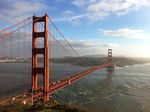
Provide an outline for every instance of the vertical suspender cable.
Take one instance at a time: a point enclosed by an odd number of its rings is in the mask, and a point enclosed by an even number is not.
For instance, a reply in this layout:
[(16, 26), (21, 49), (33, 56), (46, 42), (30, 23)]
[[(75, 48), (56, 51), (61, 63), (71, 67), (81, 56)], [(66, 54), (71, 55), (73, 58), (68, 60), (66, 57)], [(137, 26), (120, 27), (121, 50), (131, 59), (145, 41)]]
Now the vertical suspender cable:
[[(22, 36), (23, 40), (23, 51), (22, 49), (23, 53), (22, 53), (24, 57), (24, 64), (25, 64), (24, 67), (24, 81), (25, 79), (24, 83), (25, 87), (25, 91), (24, 91), (26, 95), (26, 87), (27, 83), (26, 74), (27, 76), (26, 67), (26, 62), (25, 62), (26, 58), (26, 28), (24, 28), (23, 37)], [(25, 25), (25, 22), (24, 23)]]
[[(29, 56), (28, 59), (29, 57), (29, 66), (28, 64), (29, 68), (29, 77), (28, 75), (29, 79), (28, 78), (29, 82), (31, 79), (30, 75), (31, 77), (31, 67), (32, 69), (31, 64), (31, 59), (32, 61), (31, 57), (32, 59), (31, 54), (31, 40), (29, 40), (29, 48), (28, 52)], [(30, 23), (28, 31), (29, 35), (29, 39), (31, 39), (31, 25)], [(31, 88), (31, 84), (30, 82), (30, 86)], [(31, 19), (30, 21), (32, 21)]]
[[(4, 61), (3, 63), (4, 57), (4, 40), (2, 40), (2, 78), (3, 80), (4, 79), (3, 81), (2, 79), (2, 84), (3, 86), (4, 84), (4, 81), (5, 79), (4, 78)], [(5, 90), (4, 86), (3, 87), (2, 85), (2, 91), (3, 91), (2, 94), (3, 97), (3, 94), (5, 94), (5, 93), (4, 89)]]
[[(10, 72), (13, 73), (11, 75), (10, 84), (11, 88), (11, 92), (10, 92), (12, 96), (13, 92), (13, 83), (14, 85), (13, 80), (13, 74), (14, 76), (13, 72), (13, 68), (12, 64), (14, 62), (10, 62), (12, 63), (10, 65), (11, 65), (10, 70), (11, 68)], [(12, 46), (13, 48), (12, 44), (12, 41), (13, 35), (11, 35), (10, 38), (10, 59), (13, 60), (12, 51)]]
[[(19, 79), (17, 80), (19, 80), (17, 85), (18, 89), (17, 87), (18, 91), (17, 89), (17, 95), (19, 92), (19, 85), (21, 84), (19, 71), (20, 69), (18, 68), (20, 68), (19, 64), (20, 66), (19, 61), (19, 55), (20, 57), (19, 49), (20, 51), (19, 45), (20, 33), (20, 28), (18, 31), (18, 35), (17, 42), (18, 40), (17, 53), (17, 58), (18, 70), (17, 68), (18, 72), (17, 70), (17, 75), (19, 75)], [(19, 29), (19, 24), (18, 27)]]

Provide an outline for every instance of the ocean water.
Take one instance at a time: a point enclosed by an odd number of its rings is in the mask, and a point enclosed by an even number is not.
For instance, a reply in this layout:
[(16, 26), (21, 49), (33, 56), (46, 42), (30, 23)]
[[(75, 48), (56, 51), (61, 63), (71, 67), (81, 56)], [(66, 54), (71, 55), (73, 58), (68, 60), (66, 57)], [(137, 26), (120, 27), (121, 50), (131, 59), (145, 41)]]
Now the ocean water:
[(54, 96), (57, 100), (64, 102), (76, 104), (88, 109), (91, 112), (150, 112), (150, 65), (139, 65), (135, 66), (130, 66), (126, 67), (118, 68), (112, 74), (108, 74), (106, 70), (101, 70), (97, 71), (82, 79), (71, 85), (71, 86), (61, 90), (55, 93)]
[[(76, 104), (83, 107), (88, 109), (91, 112), (150, 112), (150, 65), (138, 65), (134, 66), (128, 66), (119, 68), (119, 67), (115, 69), (114, 73), (111, 74), (107, 73), (106, 69), (96, 71), (81, 79), (77, 81), (73, 84), (52, 94), (52, 97), (57, 100), (63, 103), (69, 103)], [(29, 89), (30, 85), (31, 74), (31, 70), (30, 69), (31, 65), (29, 64), (23, 65), (25, 64), (2, 64), (1, 62), (0, 67), (0, 96), (1, 98), (5, 96), (7, 96), (13, 93), (14, 95), (21, 91), (23, 92), (25, 89)], [(51, 67), (54, 69), (51, 78), (54, 80), (60, 79), (60, 78), (69, 75), (65, 73), (72, 73), (86, 69), (86, 67), (73, 66), (71, 65), (63, 64), (63, 68), (61, 64), (56, 64)], [(41, 79), (39, 76), (39, 81), (41, 81)], [(56, 68), (60, 68), (61, 69), (56, 69)], [(63, 74), (65, 75), (60, 75)]]
[[(31, 88), (31, 63), (0, 63), (0, 99), (11, 95), (16, 96), (18, 94), (29, 91)], [(86, 70), (88, 67), (75, 66), (68, 64), (57, 64), (54, 63), (50, 64), (50, 82), (60, 80), (58, 79), (63, 79), (65, 77), (72, 75), (72, 74)], [(43, 80), (43, 78), (41, 74), (39, 74), (38, 77), (38, 82), (39, 86), (42, 86)], [(41, 66), (43, 65), (38, 65)]]

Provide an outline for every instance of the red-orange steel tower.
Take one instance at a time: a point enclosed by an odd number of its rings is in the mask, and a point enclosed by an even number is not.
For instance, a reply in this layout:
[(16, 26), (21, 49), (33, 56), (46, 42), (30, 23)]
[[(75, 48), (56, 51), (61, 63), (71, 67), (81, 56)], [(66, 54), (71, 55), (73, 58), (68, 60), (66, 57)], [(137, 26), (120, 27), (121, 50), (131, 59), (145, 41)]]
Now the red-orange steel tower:
[(108, 58), (107, 63), (111, 65), (108, 66), (108, 72), (112, 72), (113, 70), (112, 55), (112, 49), (108, 49)]
[[(43, 75), (43, 98), (44, 102), (50, 101), (49, 100), (49, 93), (48, 95), (49, 87), (49, 55), (48, 38), (48, 16), (46, 15), (42, 17), (39, 17), (33, 16), (33, 25), (32, 46), (32, 91), (37, 91), (38, 89), (38, 75), (41, 74)], [(36, 57), (40, 54), (42, 54), (44, 58), (44, 65), (43, 67), (39, 67), (38, 65), (39, 61), (38, 63), (38, 57)], [(43, 22), (44, 24), (44, 31), (42, 32), (37, 32), (37, 23), (40, 23), (38, 22)], [(39, 48), (38, 46), (38, 42), (37, 39), (39, 38), (44, 38), (44, 46), (43, 48)]]
[(111, 65), (112, 61), (112, 49), (108, 49), (108, 63), (110, 63)]

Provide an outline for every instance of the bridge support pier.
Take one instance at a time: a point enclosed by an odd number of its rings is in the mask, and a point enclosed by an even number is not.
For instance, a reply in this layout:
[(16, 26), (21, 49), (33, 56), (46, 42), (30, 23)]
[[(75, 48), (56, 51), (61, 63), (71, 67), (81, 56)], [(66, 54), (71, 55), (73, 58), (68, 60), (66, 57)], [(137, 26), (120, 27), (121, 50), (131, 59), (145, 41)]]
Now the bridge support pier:
[[(48, 38), (48, 16), (46, 15), (42, 17), (39, 17), (33, 16), (33, 25), (32, 42), (32, 89), (33, 93), (35, 91), (36, 93), (38, 89), (39, 91), (38, 84), (38, 75), (41, 74), (42, 74), (43, 78), (43, 98), (44, 102), (50, 101), (49, 100), (49, 96), (48, 92), (50, 87), (49, 86), (49, 55)], [(42, 54), (44, 59), (43, 64), (44, 62), (44, 66), (43, 67), (39, 67), (38, 65), (39, 61), (38, 63), (38, 57), (36, 57), (40, 54)], [(42, 32), (37, 32), (37, 23), (40, 23), (38, 22), (43, 22), (44, 24), (44, 31)], [(44, 38), (44, 46), (43, 48), (39, 48), (38, 46), (38, 42), (37, 39), (39, 38)]]

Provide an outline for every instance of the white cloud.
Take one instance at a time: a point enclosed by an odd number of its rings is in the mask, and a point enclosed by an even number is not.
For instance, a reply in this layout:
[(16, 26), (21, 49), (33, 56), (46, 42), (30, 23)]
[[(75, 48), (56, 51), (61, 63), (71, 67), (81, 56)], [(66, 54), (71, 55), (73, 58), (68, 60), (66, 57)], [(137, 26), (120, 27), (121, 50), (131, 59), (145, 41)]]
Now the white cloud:
[(104, 43), (100, 46), (103, 46), (105, 48), (119, 48), (120, 46), (120, 45), (113, 43)]
[[(74, 49), (78, 52), (79, 52), (80, 55), (87, 55), (102, 54), (106, 54), (108, 49), (110, 48), (115, 49), (119, 49), (120, 47), (121, 46), (115, 43), (104, 43), (99, 40), (94, 40), (94, 39), (92, 40), (69, 40), (69, 42)], [(66, 42), (62, 40), (59, 40), (59, 42), (62, 46), (61, 46), (59, 45), (58, 47), (58, 44), (55, 40), (49, 43), (53, 44), (51, 45), (52, 47), (52, 51), (57, 52), (59, 52), (59, 48), (60, 50), (63, 45), (63, 47), (69, 50), (70, 48)]]
[(55, 21), (58, 22), (62, 21), (66, 21), (72, 24), (72, 25), (76, 25), (80, 24), (80, 20), (86, 16), (89, 16), (86, 14), (81, 15), (83, 14), (79, 15), (78, 15), (74, 12), (70, 10), (67, 10), (63, 12), (61, 16), (63, 17), (61, 18), (56, 18)]
[[(77, 10), (79, 11), (78, 13), (70, 10), (71, 14), (70, 15), (66, 15), (65, 13), (69, 13), (69, 9), (65, 11), (64, 12), (64, 16), (62, 13), (61, 17), (56, 20), (57, 21), (67, 21), (72, 24), (78, 24), (84, 19), (88, 21), (94, 22), (104, 20), (111, 15), (121, 16), (127, 14), (132, 11), (137, 10), (142, 7), (148, 6), (150, 5), (150, 1), (148, 0), (70, 0), (71, 4), (72, 4), (78, 8)], [(43, 12), (43, 10), (50, 9), (51, 9), (45, 2), (45, 0), (5, 0), (1, 0), (0, 5), (1, 6), (5, 5), (5, 7), (0, 7), (0, 16), (1, 20), (4, 20), (8, 22), (19, 21), (26, 17), (31, 16), (35, 13), (35, 14), (39, 13), (38, 14)], [(66, 0), (53, 0), (56, 2), (63, 2)], [(52, 9), (54, 8), (53, 6)]]
[[(80, 55), (89, 55), (102, 54), (107, 55), (107, 49), (111, 48), (114, 49), (118, 49), (120, 46), (118, 44), (114, 43), (104, 43), (99, 41), (101, 40), (96, 40), (92, 39), (94, 40), (70, 40), (69, 42), (72, 46), (74, 49), (78, 51)], [(64, 43), (63, 45), (65, 45)]]
[(41, 0), (34, 1), (30, 0), (32, 1), (20, 0), (21, 1), (15, 0), (6, 0), (8, 1), (3, 1), (0, 3), (1, 5), (5, 5), (5, 7), (0, 7), (0, 18), (5, 21), (9, 22), (14, 23), (17, 21), (23, 20), (25, 18), (33, 15), (34, 14), (39, 13), (47, 8), (47, 5), (40, 1)]
[[(110, 48), (114, 49), (118, 49), (120, 46), (118, 44), (114, 43), (104, 43), (99, 41), (101, 40), (69, 40), (70, 45), (82, 56), (85, 55), (89, 55), (102, 54), (106, 55), (105, 54), (107, 55), (107, 50)], [(51, 54), (52, 58), (54, 56), (62, 56), (62, 55), (66, 56), (68, 55), (68, 51), (71, 56), (74, 52), (73, 50), (72, 52), (72, 50), (64, 40), (60, 40), (56, 41), (52, 39), (49, 43), (50, 43)], [(65, 48), (66, 50), (63, 49)], [(58, 43), (59, 41), (59, 45)], [(63, 50), (63, 54), (62, 52)]]
[(89, 5), (87, 8), (88, 13), (89, 12), (96, 13), (94, 12), (98, 13), (97, 12), (114, 13), (116, 15), (121, 15), (125, 14), (130, 11), (139, 9), (139, 8), (143, 6), (147, 6), (149, 5), (148, 0), (119, 0), (121, 1), (117, 0), (111, 0), (113, 1), (104, 0), (106, 1), (101, 1), (97, 3)]
[(108, 17), (110, 14), (106, 12), (93, 12), (95, 13), (91, 12), (90, 12), (87, 18), (91, 21), (89, 22), (93, 22), (100, 21), (107, 19), (105, 18)]
[(92, 3), (96, 3), (97, 0), (73, 0), (72, 3), (73, 4), (78, 7), (83, 7)]
[(111, 30), (107, 30), (99, 29), (99, 31), (103, 34), (107, 36), (118, 37), (130, 38), (135, 39), (143, 39), (150, 38), (150, 34), (147, 34), (144, 30), (138, 29), (133, 29), (125, 28), (121, 28), (123, 29)]
[[(91, 21), (92, 22), (100, 21), (105, 19), (111, 15), (121, 16), (127, 14), (132, 11), (135, 11), (142, 7), (148, 6), (150, 5), (150, 1), (148, 0), (72, 0), (74, 1), (70, 2), (82, 11), (82, 14), (78, 14), (80, 15), (84, 15), (81, 17)], [(78, 16), (77, 14), (76, 17)], [(79, 17), (78, 19), (80, 19)]]
[(118, 44), (114, 43), (104, 43), (99, 41), (101, 40), (81, 40), (77, 41), (71, 40), (73, 41), (69, 41), (74, 48), (77, 49), (88, 49), (86, 50), (93, 49), (91, 50), (96, 49), (104, 49), (113, 48), (117, 48), (120, 46)]

